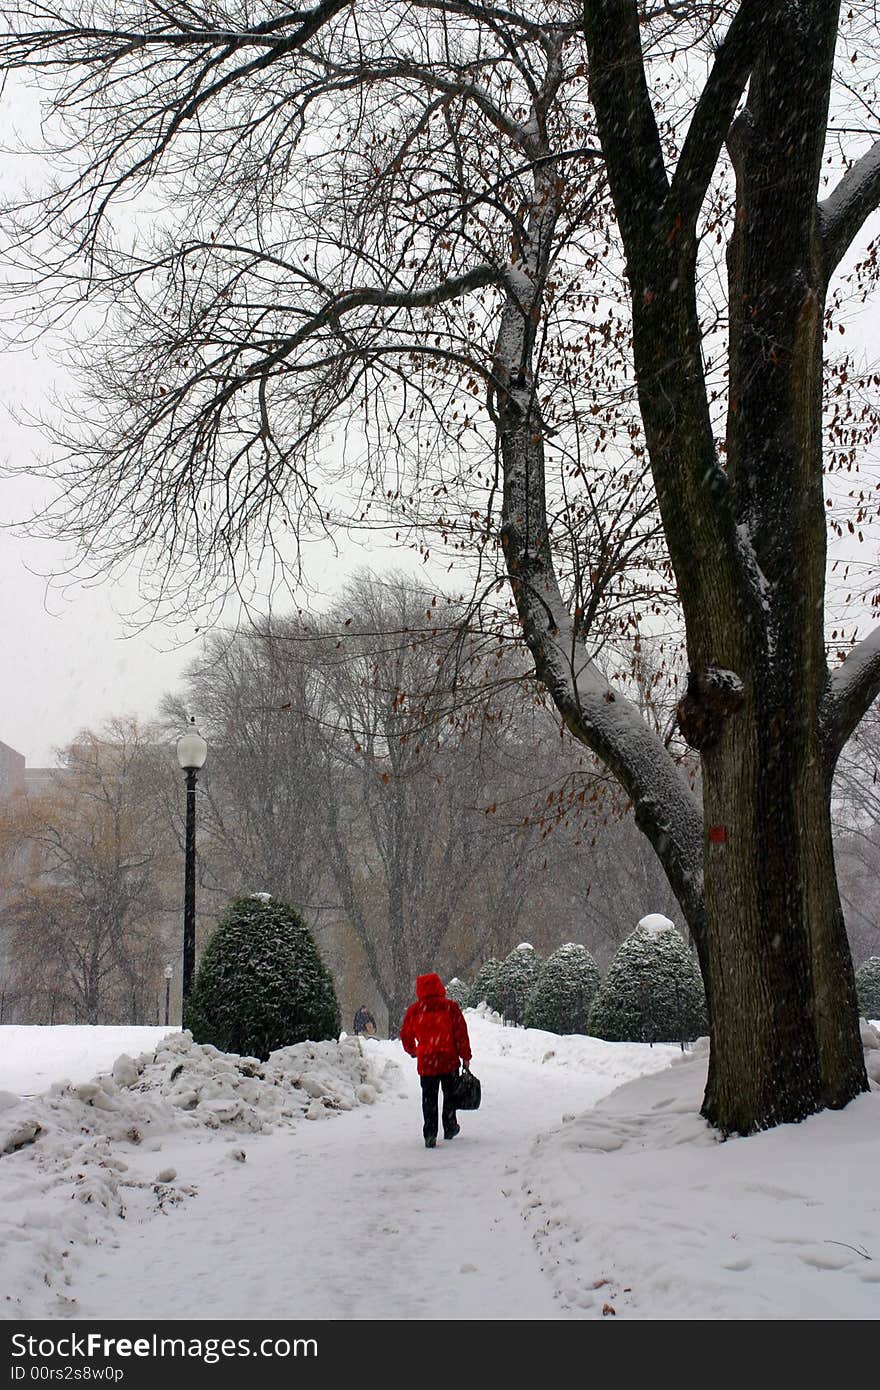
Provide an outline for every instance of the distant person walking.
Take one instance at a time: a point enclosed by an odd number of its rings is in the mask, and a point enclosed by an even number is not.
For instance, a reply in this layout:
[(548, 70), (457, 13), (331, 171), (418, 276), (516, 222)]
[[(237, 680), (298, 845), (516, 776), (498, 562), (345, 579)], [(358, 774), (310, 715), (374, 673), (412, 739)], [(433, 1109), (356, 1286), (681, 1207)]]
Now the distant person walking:
[(362, 1004), (355, 1013), (353, 1021), (353, 1030), (356, 1035), (366, 1035), (368, 1036), (376, 1034), (376, 1024), (373, 1016), (366, 1006)]
[(435, 1148), (438, 1130), (438, 1098), (441, 1085), (443, 1090), (442, 1120), (444, 1139), (452, 1140), (460, 1131), (455, 1109), (453, 1091), (460, 1060), (467, 1071), (472, 1055), (466, 1022), (459, 1004), (446, 997), (445, 987), (437, 974), (419, 975), (416, 984), (417, 999), (407, 1010), (400, 1032), (400, 1040), (405, 1051), (416, 1058), (422, 1093), (423, 1132), (426, 1148)]

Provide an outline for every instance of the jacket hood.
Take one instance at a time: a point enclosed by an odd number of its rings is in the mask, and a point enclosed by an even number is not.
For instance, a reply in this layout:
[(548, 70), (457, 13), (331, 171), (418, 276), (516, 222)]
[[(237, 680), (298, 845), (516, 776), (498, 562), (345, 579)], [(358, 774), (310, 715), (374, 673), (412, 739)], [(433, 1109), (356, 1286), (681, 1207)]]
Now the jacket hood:
[(431, 998), (446, 998), (445, 988), (439, 976), (433, 972), (417, 977), (416, 992), (418, 1000), (422, 1001)]

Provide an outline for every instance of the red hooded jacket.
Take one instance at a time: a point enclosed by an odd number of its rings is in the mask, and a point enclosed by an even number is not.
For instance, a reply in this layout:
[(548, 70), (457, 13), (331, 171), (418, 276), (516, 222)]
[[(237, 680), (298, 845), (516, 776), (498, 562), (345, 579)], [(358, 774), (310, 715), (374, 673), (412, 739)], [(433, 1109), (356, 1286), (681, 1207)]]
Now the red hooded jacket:
[(422, 1076), (444, 1075), (456, 1071), (460, 1060), (468, 1064), (472, 1056), (466, 1022), (459, 1005), (446, 997), (444, 985), (438, 976), (434, 973), (418, 976), (416, 984), (417, 1001), (408, 1008), (400, 1032), (400, 1041), (408, 1054), (417, 1058), (417, 1073)]

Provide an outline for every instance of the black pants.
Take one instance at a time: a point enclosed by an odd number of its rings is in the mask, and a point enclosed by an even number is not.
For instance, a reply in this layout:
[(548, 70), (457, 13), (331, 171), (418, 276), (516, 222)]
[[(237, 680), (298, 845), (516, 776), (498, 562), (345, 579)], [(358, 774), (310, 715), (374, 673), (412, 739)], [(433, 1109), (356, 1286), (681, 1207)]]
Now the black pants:
[(438, 1127), (438, 1100), (439, 1088), (442, 1083), (443, 1091), (442, 1124), (445, 1136), (457, 1125), (456, 1114), (453, 1102), (453, 1087), (457, 1073), (453, 1072), (447, 1074), (431, 1076), (421, 1076), (423, 1118), (424, 1118), (423, 1134), (426, 1139), (437, 1137)]

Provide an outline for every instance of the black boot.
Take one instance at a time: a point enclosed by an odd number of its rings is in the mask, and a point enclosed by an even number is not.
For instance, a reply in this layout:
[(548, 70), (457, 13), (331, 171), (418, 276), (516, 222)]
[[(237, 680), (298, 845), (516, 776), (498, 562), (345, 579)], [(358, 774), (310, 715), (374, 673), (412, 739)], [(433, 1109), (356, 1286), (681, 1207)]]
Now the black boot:
[(451, 1128), (444, 1131), (444, 1139), (449, 1140), (453, 1139), (460, 1133), (460, 1126), (456, 1120)]
[(436, 1137), (425, 1137), (425, 1147), (431, 1149), (436, 1147)]

